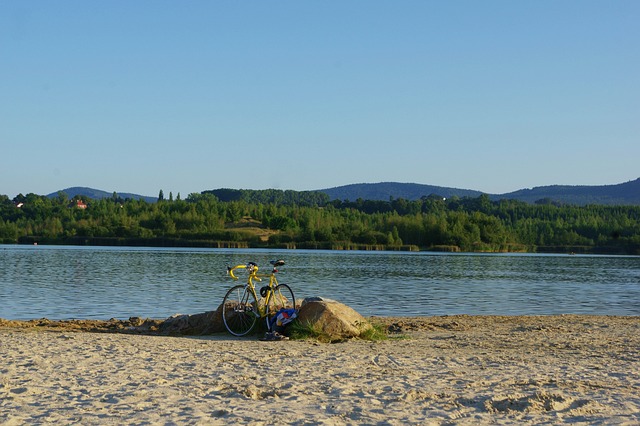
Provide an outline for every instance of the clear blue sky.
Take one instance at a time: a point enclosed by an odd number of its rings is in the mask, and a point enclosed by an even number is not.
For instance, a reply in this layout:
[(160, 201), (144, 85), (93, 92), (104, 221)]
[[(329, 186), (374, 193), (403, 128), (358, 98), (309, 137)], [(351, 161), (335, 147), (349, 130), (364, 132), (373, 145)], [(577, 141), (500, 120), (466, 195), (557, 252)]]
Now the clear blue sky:
[(74, 185), (154, 196), (161, 190), (174, 195), (219, 188), (314, 190), (361, 182), (410, 182), (499, 193), (551, 184), (585, 185), (614, 184), (640, 178), (640, 1), (569, 0), (503, 1), (378, 1), (370, 0), (310, 1), (142, 1), (45, 1), (1, 0), (0, 5), (0, 195), (45, 194)]

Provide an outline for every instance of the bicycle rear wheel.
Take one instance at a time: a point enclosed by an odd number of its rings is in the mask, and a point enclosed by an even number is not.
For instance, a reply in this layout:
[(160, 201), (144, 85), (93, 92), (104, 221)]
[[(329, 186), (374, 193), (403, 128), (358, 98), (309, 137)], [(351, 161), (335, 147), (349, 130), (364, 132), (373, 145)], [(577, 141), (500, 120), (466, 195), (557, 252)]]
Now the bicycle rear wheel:
[(279, 284), (274, 290), (274, 292), (269, 299), (269, 302), (266, 308), (267, 316), (268, 319), (277, 313), (281, 309), (285, 308), (287, 309), (291, 308), (295, 309), (296, 307), (295, 297), (292, 290), (288, 285), (284, 284)]
[(239, 336), (243, 336), (249, 333), (255, 325), (259, 316), (258, 309), (258, 305), (254, 295), (243, 285), (237, 285), (228, 290), (223, 300), (222, 316), (225, 327), (232, 335)]

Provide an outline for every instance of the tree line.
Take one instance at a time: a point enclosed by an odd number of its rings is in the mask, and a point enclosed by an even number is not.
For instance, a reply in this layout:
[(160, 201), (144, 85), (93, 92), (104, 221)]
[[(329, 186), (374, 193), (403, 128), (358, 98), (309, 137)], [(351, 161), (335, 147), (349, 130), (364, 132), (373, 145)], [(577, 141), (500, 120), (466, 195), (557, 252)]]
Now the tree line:
[(447, 199), (434, 195), (413, 201), (391, 198), (387, 201), (357, 200), (330, 200), (324, 193), (269, 190), (217, 190), (191, 194), (186, 199), (165, 197), (161, 190), (157, 202), (151, 203), (141, 200), (123, 199), (114, 193), (112, 197), (93, 200), (77, 196), (70, 199), (63, 192), (52, 198), (34, 194), (20, 195), (12, 199), (0, 194), (0, 242), (5, 244), (22, 243), (110, 245), (303, 248), (460, 251), (471, 252), (539, 252), (640, 254), (640, 206), (559, 205), (541, 200), (537, 205), (511, 200), (491, 201), (487, 195)]

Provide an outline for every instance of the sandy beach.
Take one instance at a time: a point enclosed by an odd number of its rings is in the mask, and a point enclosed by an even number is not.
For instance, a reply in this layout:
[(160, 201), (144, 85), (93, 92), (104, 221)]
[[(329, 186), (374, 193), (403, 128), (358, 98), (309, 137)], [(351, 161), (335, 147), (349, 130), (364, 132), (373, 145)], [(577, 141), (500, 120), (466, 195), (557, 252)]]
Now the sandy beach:
[(0, 321), (0, 424), (11, 425), (54, 423), (92, 425), (117, 424), (331, 424), (561, 424), (640, 424), (640, 317), (574, 316), (509, 317), (448, 316), (440, 317), (372, 319), (395, 331), (388, 340), (374, 342), (355, 340), (332, 344), (309, 341), (260, 342), (257, 338), (233, 338), (227, 334), (193, 337), (180, 337), (90, 332), (62, 327), (26, 327)]

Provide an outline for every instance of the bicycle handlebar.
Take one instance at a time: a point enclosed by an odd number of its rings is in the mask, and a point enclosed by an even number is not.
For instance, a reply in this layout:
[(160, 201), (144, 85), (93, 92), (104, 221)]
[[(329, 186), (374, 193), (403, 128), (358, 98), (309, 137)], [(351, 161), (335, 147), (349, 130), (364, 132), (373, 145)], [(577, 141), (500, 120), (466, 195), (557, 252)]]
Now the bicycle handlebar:
[[(237, 265), (233, 267), (227, 266), (227, 274), (231, 276), (232, 279), (237, 280), (239, 279), (233, 272), (234, 270), (239, 269), (249, 269), (250, 274), (255, 274), (259, 270), (258, 265), (254, 262), (248, 262), (247, 264), (243, 264)], [(271, 265), (273, 265), (273, 273), (278, 272), (276, 268), (285, 264), (284, 260), (280, 260), (270, 261)]]

